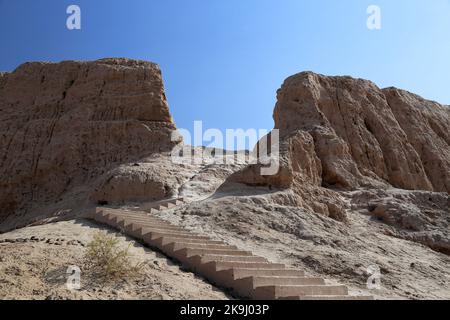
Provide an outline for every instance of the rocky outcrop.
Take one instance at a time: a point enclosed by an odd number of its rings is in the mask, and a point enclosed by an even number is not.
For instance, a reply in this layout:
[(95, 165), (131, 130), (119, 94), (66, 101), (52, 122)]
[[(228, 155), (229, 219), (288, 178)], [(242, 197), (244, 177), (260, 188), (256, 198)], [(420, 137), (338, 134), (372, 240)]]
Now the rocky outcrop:
[(450, 216), (449, 212), (450, 204), (450, 198), (449, 194), (423, 191), (411, 191), (395, 189), (385, 190), (374, 189), (370, 190), (358, 190), (343, 194), (349, 199), (352, 211), (367, 214), (384, 223), (389, 226), (384, 232), (392, 237), (404, 239), (421, 243), (437, 251), (450, 255)]
[[(313, 212), (328, 216), (339, 221), (346, 221), (345, 204), (334, 191), (322, 188), (322, 163), (315, 151), (314, 141), (312, 135), (305, 131), (295, 130), (291, 133), (285, 134), (280, 138), (279, 147), (279, 169), (277, 174), (273, 175), (262, 175), (262, 168), (268, 166), (262, 163), (253, 164), (246, 167), (230, 176), (227, 183), (238, 183), (253, 186), (269, 186), (270, 189), (275, 188), (279, 188), (287, 190), (289, 194), (287, 203), (285, 198), (280, 198), (279, 205), (291, 205), (303, 208)], [(271, 138), (270, 134), (268, 140), (270, 145)]]
[(278, 92), (278, 101), (274, 112), (275, 128), (280, 130), (281, 171), (274, 177), (253, 177), (251, 173), (238, 180), (251, 184), (252, 180), (267, 179), (281, 187), (291, 186), (295, 181), (339, 189), (355, 189), (359, 187), (394, 187), (404, 189), (443, 192), (450, 192), (450, 137), (448, 129), (450, 125), (450, 108), (421, 98), (408, 92), (392, 88), (382, 90), (369, 81), (347, 77), (328, 77), (308, 72), (304, 72), (288, 78)]
[(304, 72), (288, 78), (278, 92), (278, 100), (274, 112), (275, 128), (280, 131), (279, 154), (280, 168), (277, 174), (272, 176), (260, 175), (263, 164), (251, 165), (231, 176), (228, 182), (245, 184), (252, 186), (267, 186), (293, 190), (296, 195), (296, 205), (334, 218), (342, 221), (346, 220), (346, 207), (340, 196), (336, 191), (366, 189), (384, 189), (393, 188), (441, 192), (449, 192), (450, 174), (450, 108), (421, 98), (408, 92), (392, 88), (382, 90), (370, 81), (348, 77), (329, 77), (308, 72)]
[(132, 164), (124, 164), (108, 172), (96, 181), (94, 190), (90, 198), (94, 203), (120, 205), (132, 202), (147, 202), (160, 200), (170, 198), (178, 197), (178, 190), (183, 182), (187, 181), (191, 177), (192, 172), (196, 169), (190, 166), (188, 167), (175, 166), (171, 161), (171, 156), (156, 154)]
[(363, 186), (377, 187), (384, 185), (405, 189), (450, 192), (450, 160), (449, 131), (450, 123), (449, 108), (423, 99), (410, 93), (392, 88), (382, 90), (369, 81), (347, 77), (328, 77), (308, 72), (304, 72), (287, 79), (278, 93), (278, 101), (274, 112), (275, 128), (281, 129), (282, 135), (289, 135), (298, 130), (306, 132), (313, 137), (315, 153), (321, 161), (323, 185), (343, 189), (352, 189)]
[(158, 66), (152, 63), (125, 59), (104, 59), (92, 62), (28, 63), (19, 66), (13, 73), (0, 74), (0, 222), (14, 213), (25, 212), (30, 205), (56, 202), (68, 191), (80, 185), (88, 184), (101, 175), (120, 164), (132, 162), (155, 153), (168, 152), (174, 147), (170, 138), (175, 126), (170, 114), (164, 91), (161, 72)]

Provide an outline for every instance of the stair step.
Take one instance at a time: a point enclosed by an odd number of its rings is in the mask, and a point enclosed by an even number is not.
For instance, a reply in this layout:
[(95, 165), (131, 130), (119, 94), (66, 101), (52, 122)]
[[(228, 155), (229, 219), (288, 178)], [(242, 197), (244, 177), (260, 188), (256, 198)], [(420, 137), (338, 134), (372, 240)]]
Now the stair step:
[(149, 217), (144, 217), (138, 218), (126, 216), (120, 216), (112, 214), (110, 214), (108, 215), (111, 220), (118, 223), (122, 221), (142, 222), (159, 223), (159, 224), (162, 223), (169, 224), (169, 222), (160, 219)]
[(235, 246), (233, 246), (225, 244), (205, 244), (193, 243), (177, 242), (173, 242), (164, 247), (169, 252), (175, 252), (179, 250), (186, 249), (209, 249), (228, 250), (235, 250), (239, 249)]
[(207, 255), (211, 255), (215, 256), (218, 255), (223, 256), (221, 255), (228, 256), (253, 256), (251, 252), (239, 250), (231, 249), (221, 249), (199, 248), (185, 248), (175, 252), (175, 254), (184, 256), (189, 257), (198, 255), (202, 256)]
[(105, 224), (109, 224), (109, 216), (103, 212), (96, 212), (93, 217), (95, 221)]
[(138, 216), (122, 215), (110, 214), (112, 213), (108, 214), (112, 217), (123, 220), (124, 219), (138, 221), (145, 222), (143, 221), (156, 222), (160, 222), (169, 223), (161, 219), (149, 216), (142, 216), (136, 217)]
[(133, 220), (133, 219), (122, 218), (117, 219), (117, 218), (111, 219), (111, 222), (115, 224), (122, 229), (133, 224), (137, 226), (138, 225), (158, 226), (168, 228), (173, 228), (177, 230), (187, 231), (187, 230), (171, 225), (170, 224), (159, 221), (146, 221), (142, 222)]
[(303, 296), (343, 296), (348, 295), (348, 290), (346, 286), (324, 285), (279, 285), (275, 286), (264, 286), (256, 288), (253, 292), (252, 297), (253, 299), (266, 300), (270, 300), (279, 299), (284, 297)]
[(171, 225), (167, 224), (157, 223), (144, 222), (146, 223), (139, 222), (135, 222), (126, 220), (118, 224), (120, 227), (127, 228), (130, 226), (134, 226), (136, 228), (144, 228), (153, 229), (151, 228), (158, 229), (171, 230), (181, 232), (187, 232), (187, 230)]
[(243, 278), (229, 282), (230, 289), (239, 296), (246, 298), (252, 298), (255, 293), (258, 293), (257, 289), (260, 287), (275, 286), (309, 286), (313, 285), (317, 286), (321, 285), (325, 285), (325, 280), (320, 278), (304, 277), (258, 277), (250, 276), (252, 277)]
[[(166, 203), (159, 202), (160, 203), (144, 204), (140, 206), (140, 210), (144, 210), (144, 211), (148, 210), (155, 209), (165, 204)], [(185, 203), (178, 200), (171, 200), (167, 202), (168, 203), (177, 204), (178, 202)]]
[(110, 214), (113, 216), (120, 218), (131, 220), (140, 221), (144, 222), (145, 221), (159, 222), (170, 223), (168, 222), (156, 217), (148, 215), (136, 216), (126, 215), (122, 215)]
[(119, 228), (120, 229), (117, 219), (113, 216), (109, 214), (105, 214), (100, 217), (97, 218), (97, 220), (102, 220), (102, 222), (110, 226), (115, 228)]
[(155, 213), (159, 211), (168, 209), (184, 204), (184, 199), (174, 199), (166, 202), (161, 202), (154, 204), (145, 204), (140, 207), (140, 210), (142, 210), (146, 212)]
[(180, 230), (187, 231), (187, 230), (170, 224), (166, 222), (161, 221), (143, 220), (138, 220), (125, 218), (120, 220), (119, 225), (127, 227), (125, 226), (132, 224), (146, 225), (153, 226), (161, 226), (168, 227)]
[(240, 279), (243, 281), (248, 281), (253, 283), (253, 288), (259, 287), (277, 285), (289, 286), (298, 285), (325, 285), (325, 281), (323, 278), (313, 277), (282, 277), (274, 276), (270, 277), (252, 276), (251, 277)]
[(169, 228), (159, 227), (148, 227), (140, 225), (131, 224), (124, 228), (125, 232), (134, 237), (138, 239), (143, 240), (143, 237), (148, 234), (152, 232), (155, 233), (160, 233), (181, 234), (185, 235), (186, 234), (191, 235), (191, 234)]
[(170, 244), (170, 243), (177, 242), (177, 243), (182, 242), (193, 244), (193, 243), (198, 244), (205, 244), (220, 245), (224, 245), (226, 244), (222, 241), (218, 240), (204, 239), (187, 239), (183, 237), (171, 236), (165, 236), (165, 237), (157, 239), (154, 241), (156, 246), (161, 249)]
[(146, 212), (134, 211), (124, 211), (112, 209), (104, 209), (103, 212), (107, 214), (110, 214), (118, 216), (140, 217), (148, 217), (148, 215)]
[(257, 256), (243, 256), (229, 255), (208, 254), (204, 255), (200, 255), (202, 264), (214, 261), (219, 262), (236, 262), (255, 263), (265, 263), (269, 262), (265, 258)]
[(186, 231), (185, 229), (179, 228), (175, 226), (164, 224), (145, 223), (141, 223), (131, 222), (133, 223), (126, 224), (125, 227), (133, 226), (134, 228), (138, 228), (157, 229), (167, 230), (180, 231)]
[(239, 279), (248, 277), (252, 276), (267, 277), (277, 276), (282, 277), (304, 277), (304, 271), (295, 270), (289, 269), (253, 269), (235, 268), (230, 270), (224, 271), (225, 272), (229, 272), (231, 276), (235, 279)]
[(160, 249), (163, 249), (164, 244), (164, 240), (173, 241), (173, 239), (183, 239), (186, 241), (199, 240), (204, 241), (209, 240), (209, 238), (200, 236), (186, 236), (178, 234), (164, 233), (147, 233), (142, 236), (143, 241), (151, 246), (154, 246)]
[(187, 240), (191, 239), (208, 240), (209, 238), (205, 236), (202, 236), (194, 234), (187, 232), (167, 231), (161, 230), (153, 230), (145, 228), (142, 229), (141, 235), (143, 239), (146, 238), (153, 240), (155, 240), (159, 238), (168, 237), (174, 237), (183, 238)]
[[(128, 224), (134, 223), (131, 221), (126, 218), (113, 217), (115, 218), (110, 218), (109, 220), (110, 225), (112, 225), (120, 229), (122, 229)], [(161, 222), (159, 221), (151, 221), (149, 220), (150, 223), (153, 222), (156, 224), (161, 224)]]
[[(110, 225), (119, 228), (123, 228), (124, 224), (128, 221), (126, 217), (125, 218), (123, 217), (109, 216), (108, 223)], [(160, 223), (160, 221), (152, 220), (154, 221), (150, 220), (149, 221), (157, 223)]]
[(237, 269), (249, 271), (266, 270), (273, 270), (280, 271), (286, 267), (282, 264), (277, 264), (265, 262), (221, 261), (214, 261), (207, 263), (202, 263), (201, 257), (198, 256), (191, 259), (191, 268), (200, 273), (216, 285), (233, 290), (236, 281), (233, 277), (233, 270)]
[(165, 203), (167, 204), (163, 204), (162, 207), (165, 208), (170, 209), (175, 207), (177, 206), (173, 203)]
[(211, 263), (215, 270), (218, 271), (236, 268), (255, 269), (272, 269), (276, 270), (283, 269), (285, 266), (282, 264), (268, 263), (262, 262), (241, 262), (231, 261), (233, 262), (227, 261), (215, 261)]

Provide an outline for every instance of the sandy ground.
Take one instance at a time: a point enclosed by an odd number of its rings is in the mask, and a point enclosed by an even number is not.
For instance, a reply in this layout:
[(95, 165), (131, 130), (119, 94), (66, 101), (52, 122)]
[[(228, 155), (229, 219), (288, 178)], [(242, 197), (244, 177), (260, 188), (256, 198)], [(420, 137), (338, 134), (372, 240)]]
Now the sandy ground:
[[(224, 293), (193, 274), (182, 270), (177, 265), (160, 254), (146, 248), (122, 235), (85, 220), (51, 223), (50, 224), (20, 229), (0, 236), (0, 299), (138, 299), (149, 300), (162, 299), (167, 300), (176, 299), (180, 300), (205, 299), (223, 300), (228, 298)], [(133, 264), (142, 263), (142, 275), (134, 279), (127, 279), (108, 284), (93, 284), (90, 280), (90, 275), (81, 273), (81, 291), (71, 291), (67, 289), (67, 268), (72, 265), (81, 266), (86, 245), (99, 228), (116, 236), (120, 239), (120, 245), (124, 247), (130, 247), (131, 260)]]

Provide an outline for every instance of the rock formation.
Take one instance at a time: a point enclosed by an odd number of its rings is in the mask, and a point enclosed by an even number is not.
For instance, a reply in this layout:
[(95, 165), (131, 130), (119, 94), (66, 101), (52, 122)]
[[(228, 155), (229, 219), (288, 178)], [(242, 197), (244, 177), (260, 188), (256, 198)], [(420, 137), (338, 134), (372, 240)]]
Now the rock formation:
[[(329, 77), (308, 72), (304, 72), (288, 78), (278, 92), (278, 101), (274, 112), (275, 128), (280, 130), (280, 170), (275, 176), (261, 176), (260, 171), (262, 164), (249, 166), (231, 176), (228, 181), (260, 186), (265, 185), (274, 186), (294, 193), (293, 199), (296, 206), (328, 216), (340, 221), (346, 221), (346, 214), (350, 209), (361, 210), (394, 227), (390, 232), (393, 236), (422, 243), (438, 251), (448, 253), (450, 245), (448, 230), (450, 223), (450, 187), (450, 108), (424, 99), (411, 93), (394, 88), (380, 89), (370, 81), (345, 77)], [(351, 194), (342, 192), (360, 190)], [(353, 208), (348, 207), (347, 202), (352, 203)]]
[(175, 127), (168, 108), (159, 67), (153, 63), (123, 59), (103, 59), (93, 62), (25, 63), (11, 73), (1, 73), (0, 81), (0, 222), (11, 215), (26, 212), (31, 205), (56, 202), (66, 193), (75, 187), (90, 183), (99, 176), (120, 164), (131, 162), (152, 154), (166, 152), (172, 150), (171, 134)]
[(370, 81), (345, 77), (328, 77), (308, 72), (289, 77), (278, 92), (278, 102), (274, 111), (275, 128), (281, 129), (282, 135), (291, 135), (299, 130), (308, 137), (305, 141), (314, 145), (315, 154), (320, 160), (321, 165), (316, 172), (322, 176), (324, 186), (345, 189), (354, 189), (358, 187), (389, 185), (398, 188), (412, 190), (424, 190), (440, 192), (450, 192), (450, 160), (449, 131), (450, 125), (449, 108), (426, 100), (407, 92), (392, 88), (382, 90)]

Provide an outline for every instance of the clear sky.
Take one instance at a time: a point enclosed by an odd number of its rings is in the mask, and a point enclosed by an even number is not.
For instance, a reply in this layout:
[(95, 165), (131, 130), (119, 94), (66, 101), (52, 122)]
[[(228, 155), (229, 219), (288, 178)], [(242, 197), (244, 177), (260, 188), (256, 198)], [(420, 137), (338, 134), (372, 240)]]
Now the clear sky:
[[(107, 57), (128, 57), (153, 61), (161, 65), (170, 106), (178, 127), (191, 129), (194, 120), (203, 120), (205, 128), (240, 128), (271, 129), (273, 125), (272, 115), (277, 90), (285, 78), (298, 72), (309, 70), (329, 75), (349, 75), (372, 80), (381, 87), (395, 86), (415, 92), (427, 98), (450, 105), (450, 0), (234, 0), (40, 0), (0, 0), (0, 71), (11, 71), (25, 61), (89, 60)], [(81, 7), (82, 29), (70, 31), (66, 28), (66, 9), (71, 3)], [(373, 3), (381, 8), (381, 30), (369, 30), (366, 25), (367, 7)]]

